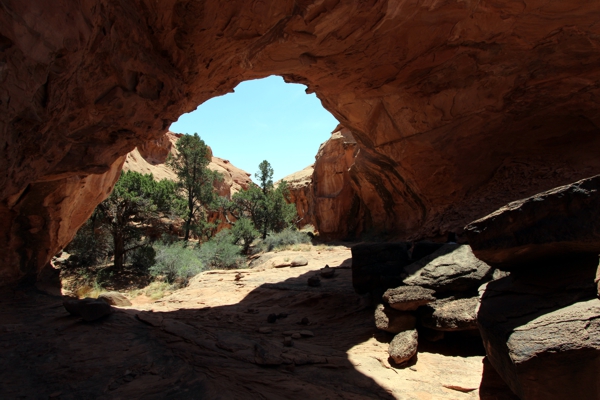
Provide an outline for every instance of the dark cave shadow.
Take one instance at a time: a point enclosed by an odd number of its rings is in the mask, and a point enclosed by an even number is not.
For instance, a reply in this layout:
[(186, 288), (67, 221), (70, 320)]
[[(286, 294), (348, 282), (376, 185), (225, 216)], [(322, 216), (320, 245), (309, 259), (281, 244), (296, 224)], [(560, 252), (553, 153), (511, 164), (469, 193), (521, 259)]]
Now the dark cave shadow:
[(506, 383), (490, 363), (488, 358), (486, 356), (483, 360), (483, 369), (482, 378), (479, 389), (480, 400), (519, 400), (519, 397), (514, 394)]
[(440, 340), (436, 341), (420, 340), (418, 350), (420, 352), (434, 353), (450, 357), (463, 357), (484, 356), (486, 355), (484, 346), (479, 331), (471, 331), (444, 332), (444, 338)]
[[(0, 388), (0, 397), (13, 398), (15, 394), (37, 398), (46, 391), (63, 394), (57, 398), (93, 398), (136, 397), (133, 384), (143, 381), (146, 388), (157, 386), (143, 398), (196, 398), (219, 399), (240, 398), (241, 393), (248, 398), (333, 398), (343, 395), (377, 399), (391, 399), (395, 398), (372, 379), (356, 370), (346, 353), (352, 347), (371, 338), (375, 331), (372, 308), (365, 296), (353, 292), (348, 260), (338, 263), (341, 267), (331, 279), (322, 278), (320, 287), (308, 287), (307, 279), (319, 273), (317, 269), (279, 282), (261, 284), (237, 303), (225, 306), (155, 312), (116, 307), (114, 313), (98, 321), (87, 323), (75, 317), (69, 317), (62, 306), (62, 297), (51, 296), (33, 288), (21, 288), (11, 294), (5, 291), (2, 303), (3, 315), (10, 315), (18, 325), (34, 332), (50, 331), (49, 335), (30, 334), (0, 337), (18, 345), (13, 354), (1, 361), (3, 383), (13, 381), (9, 374), (27, 377), (27, 383)], [(54, 348), (55, 359), (73, 360), (81, 374), (68, 377), (70, 389), (60, 388), (65, 382), (55, 364), (61, 361), (40, 360), (37, 354), (43, 348)], [(315, 336), (294, 339), (292, 347), (283, 346), (285, 330), (310, 330)], [(232, 279), (237, 272), (252, 277), (251, 270), (227, 271), (227, 279)], [(288, 314), (272, 323), (266, 321), (270, 314)], [(60, 338), (51, 332), (60, 332), (71, 339), (59, 346)], [(259, 327), (271, 328), (273, 332), (266, 334), (257, 333)], [(133, 371), (134, 380), (129, 383), (128, 371)], [(130, 352), (137, 347), (141, 348), (138, 356)], [(96, 371), (88, 377), (84, 371)], [(141, 361), (148, 367), (138, 368)], [(151, 375), (156, 369), (159, 376)]]

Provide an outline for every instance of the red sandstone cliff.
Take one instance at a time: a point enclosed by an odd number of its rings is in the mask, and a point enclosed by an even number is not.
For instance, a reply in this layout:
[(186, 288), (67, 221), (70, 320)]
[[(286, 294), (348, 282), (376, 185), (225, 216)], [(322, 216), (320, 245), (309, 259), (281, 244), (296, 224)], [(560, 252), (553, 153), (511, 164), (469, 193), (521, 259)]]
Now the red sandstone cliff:
[(295, 204), (298, 216), (298, 221), (297, 226), (300, 228), (306, 225), (312, 225), (316, 228), (316, 222), (314, 216), (314, 204), (312, 180), (313, 179), (314, 163), (300, 171), (298, 171), (283, 178), (288, 183), (289, 193), (289, 202)]
[(97, 193), (80, 207), (67, 213), (52, 206), (47, 193), (65, 193), (64, 199), (86, 190), (82, 180), (93, 176), (108, 183), (123, 156), (145, 142), (159, 139), (171, 122), (210, 98), (230, 92), (240, 81), (278, 74), (290, 82), (305, 83), (344, 126), (351, 130), (360, 150), (351, 177), (363, 199), (378, 190), (381, 206), (371, 219), (386, 222), (383, 228), (405, 237), (427, 236), (458, 227), (512, 200), (600, 172), (600, 119), (599, 108), (600, 4), (589, 0), (477, 2), (388, 1), (344, 2), (336, 0), (254, 0), (189, 2), (180, 0), (109, 2), (94, 0), (76, 1), (4, 0), (0, 9), (0, 206), (0, 251), (7, 257), (0, 274), (3, 281), (36, 273), (62, 245), (57, 230), (71, 237), (76, 228), (71, 215), (87, 215), (106, 193)]

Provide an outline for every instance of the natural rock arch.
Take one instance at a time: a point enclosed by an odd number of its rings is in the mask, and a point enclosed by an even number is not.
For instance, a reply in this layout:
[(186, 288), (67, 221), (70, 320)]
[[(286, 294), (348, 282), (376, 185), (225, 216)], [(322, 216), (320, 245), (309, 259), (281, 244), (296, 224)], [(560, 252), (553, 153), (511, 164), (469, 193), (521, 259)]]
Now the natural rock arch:
[(114, 184), (125, 153), (147, 140), (159, 139), (172, 121), (212, 97), (225, 94), (242, 81), (277, 74), (289, 81), (305, 83), (344, 126), (351, 130), (360, 147), (355, 178), (359, 184), (372, 187), (363, 194), (379, 204), (380, 213), (369, 213), (373, 226), (407, 237), (425, 236), (454, 229), (510, 200), (600, 171), (598, 97), (600, 93), (600, 6), (591, 1), (458, 1), (382, 0), (360, 1), (318, 0), (241, 0), (233, 2), (177, 0), (63, 0), (59, 2), (5, 0), (0, 9), (0, 115), (1, 148), (0, 251), (6, 256), (0, 274), (3, 283), (35, 274), (65, 244)]

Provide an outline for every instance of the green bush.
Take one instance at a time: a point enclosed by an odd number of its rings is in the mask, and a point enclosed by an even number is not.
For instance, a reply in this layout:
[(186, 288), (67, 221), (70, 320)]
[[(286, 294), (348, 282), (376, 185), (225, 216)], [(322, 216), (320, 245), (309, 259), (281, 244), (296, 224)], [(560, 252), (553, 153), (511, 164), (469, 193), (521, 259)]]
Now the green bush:
[(108, 233), (101, 229), (94, 229), (94, 224), (92, 220), (88, 220), (78, 231), (73, 239), (65, 249), (67, 253), (71, 254), (70, 261), (74, 264), (84, 267), (94, 266), (100, 264), (108, 259), (112, 249), (112, 241)]
[(235, 239), (229, 229), (225, 230), (222, 230), (209, 240), (201, 245), (199, 251), (200, 258), (206, 267), (212, 269), (230, 269), (239, 268), (243, 265), (245, 258), (241, 255), (241, 251), (240, 247), (234, 244)]
[(255, 228), (251, 220), (247, 218), (243, 217), (236, 221), (234, 226), (232, 227), (231, 232), (233, 239), (234, 243), (243, 245), (242, 249), (242, 253), (247, 254), (249, 253), (250, 246), (252, 243), (260, 234)]
[(290, 245), (305, 243), (310, 243), (310, 238), (307, 233), (298, 231), (292, 228), (288, 227), (278, 233), (272, 233), (268, 235), (266, 239), (264, 239), (260, 246), (266, 251), (272, 251), (273, 249), (280, 248)]
[(143, 270), (148, 270), (151, 266), (155, 264), (156, 250), (152, 246), (149, 245), (138, 248), (132, 251), (129, 256), (133, 267)]
[(168, 283), (179, 282), (183, 286), (187, 285), (190, 279), (194, 276), (203, 271), (204, 267), (197, 250), (187, 247), (181, 244), (173, 244), (169, 245), (160, 243), (153, 245), (156, 252), (154, 265), (149, 268), (150, 274), (154, 276), (164, 276)]

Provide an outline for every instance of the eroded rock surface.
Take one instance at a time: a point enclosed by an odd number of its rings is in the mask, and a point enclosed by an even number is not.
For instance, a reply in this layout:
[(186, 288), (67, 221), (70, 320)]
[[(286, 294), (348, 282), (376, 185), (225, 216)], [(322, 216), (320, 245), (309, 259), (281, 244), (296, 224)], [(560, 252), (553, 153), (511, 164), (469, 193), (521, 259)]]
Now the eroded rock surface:
[[(0, 250), (6, 257), (2, 272), (3, 282), (36, 273), (62, 245), (54, 233), (58, 229), (71, 238), (79, 225), (66, 215), (87, 215), (105, 195), (88, 196), (85, 203), (66, 214), (48, 205), (48, 192), (83, 198), (74, 192), (88, 176), (107, 173), (128, 152), (147, 141), (158, 140), (174, 120), (210, 98), (229, 92), (241, 81), (277, 74), (290, 82), (304, 83), (351, 133), (360, 149), (350, 179), (360, 188), (357, 203), (374, 204), (360, 221), (385, 220), (380, 229), (403, 237), (430, 237), (460, 227), (510, 201), (600, 172), (598, 98), (600, 9), (596, 2), (583, 0), (493, 3), (489, 2), (395, 2), (376, 0), (366, 2), (266, 0), (187, 2), (178, 0), (117, 2), (61, 2), (6, 0), (0, 12), (0, 136), (3, 155), (0, 159), (0, 195), (2, 223)], [(341, 232), (333, 223), (331, 232)]]

